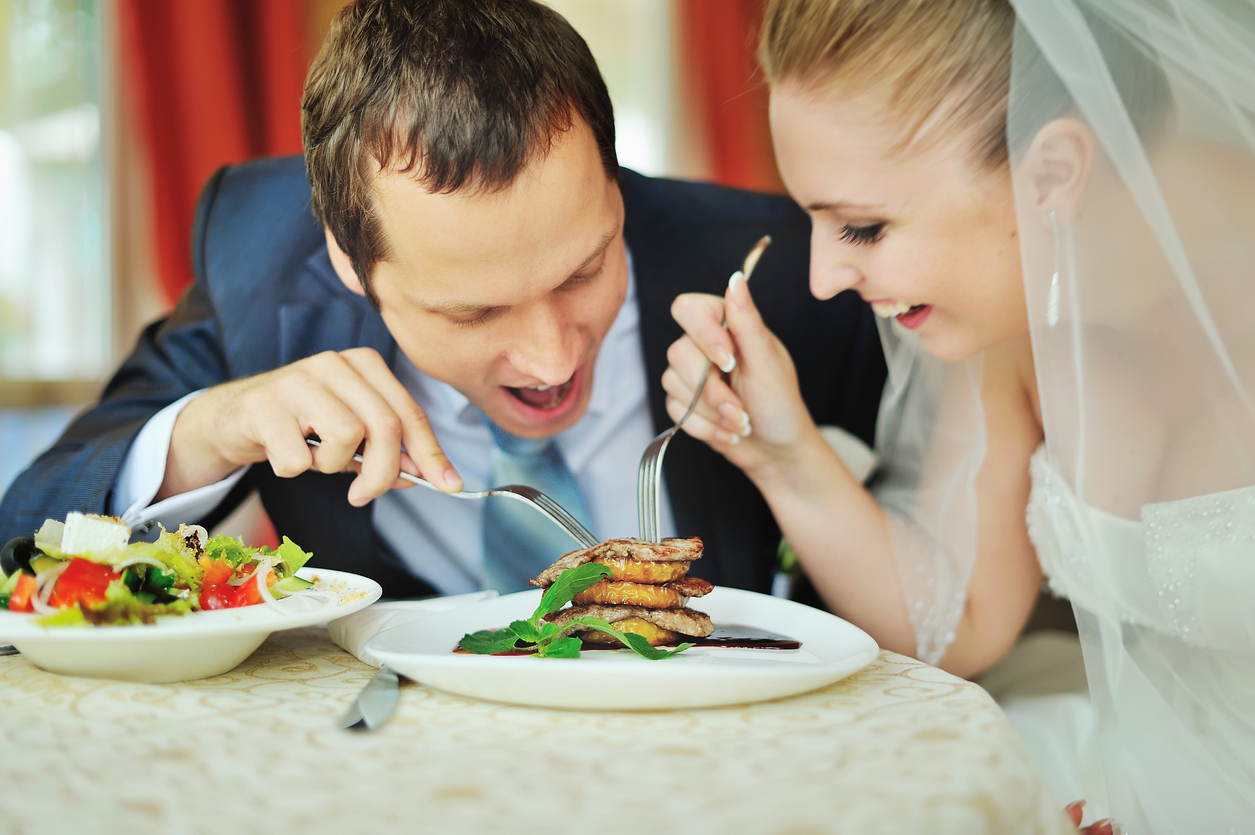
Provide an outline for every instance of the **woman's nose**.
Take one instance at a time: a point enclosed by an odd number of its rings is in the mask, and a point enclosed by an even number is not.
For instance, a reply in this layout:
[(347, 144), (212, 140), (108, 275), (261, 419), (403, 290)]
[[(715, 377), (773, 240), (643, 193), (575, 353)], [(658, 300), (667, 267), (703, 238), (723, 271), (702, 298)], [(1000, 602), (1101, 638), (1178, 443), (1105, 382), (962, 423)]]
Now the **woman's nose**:
[(820, 300), (825, 300), (831, 298), (841, 292), (855, 286), (862, 280), (862, 276), (858, 269), (847, 264), (825, 264), (813, 258), (810, 273), (810, 288), (813, 295)]

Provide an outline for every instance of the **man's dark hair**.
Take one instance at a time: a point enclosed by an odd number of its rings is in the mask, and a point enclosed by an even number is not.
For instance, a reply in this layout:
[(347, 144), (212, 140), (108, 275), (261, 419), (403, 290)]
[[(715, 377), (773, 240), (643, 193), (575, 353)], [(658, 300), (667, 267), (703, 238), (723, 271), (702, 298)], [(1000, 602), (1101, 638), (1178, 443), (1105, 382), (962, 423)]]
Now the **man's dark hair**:
[(585, 41), (561, 15), (533, 0), (357, 0), (339, 13), (310, 69), (302, 100), (302, 131), (314, 211), (347, 255), (372, 304), (380, 306), (370, 284), (374, 265), (390, 255), (372, 184), (379, 171), (388, 169), (411, 174), (427, 191), (445, 193), (468, 189), (489, 193), (506, 189), (533, 159), (547, 154), (556, 138), (582, 118), (595, 137), (607, 176), (617, 180), (613, 114), (608, 91)]

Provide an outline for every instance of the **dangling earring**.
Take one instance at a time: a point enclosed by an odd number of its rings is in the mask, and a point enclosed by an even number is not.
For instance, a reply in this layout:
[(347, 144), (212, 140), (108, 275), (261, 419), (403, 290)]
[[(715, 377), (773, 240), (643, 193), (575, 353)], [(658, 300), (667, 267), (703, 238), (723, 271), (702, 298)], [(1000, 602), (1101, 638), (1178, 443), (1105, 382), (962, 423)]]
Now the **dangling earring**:
[(1059, 273), (1061, 257), (1061, 237), (1056, 214), (1052, 209), (1048, 215), (1054, 241), (1054, 268), (1048, 293), (1046, 312), (1047, 325), (1051, 328), (1056, 326), (1059, 320), (1060, 312), (1060, 284)]

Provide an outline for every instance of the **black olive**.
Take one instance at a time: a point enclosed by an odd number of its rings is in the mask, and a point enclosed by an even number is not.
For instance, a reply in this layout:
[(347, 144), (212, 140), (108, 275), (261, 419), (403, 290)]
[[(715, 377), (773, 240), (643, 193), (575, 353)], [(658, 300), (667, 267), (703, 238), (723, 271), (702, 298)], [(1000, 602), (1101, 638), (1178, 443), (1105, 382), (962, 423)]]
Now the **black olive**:
[(0, 568), (7, 577), (19, 570), (24, 570), (33, 574), (30, 564), (31, 559), (42, 554), (40, 550), (36, 548), (34, 539), (30, 537), (17, 537), (8, 541), (0, 552)]

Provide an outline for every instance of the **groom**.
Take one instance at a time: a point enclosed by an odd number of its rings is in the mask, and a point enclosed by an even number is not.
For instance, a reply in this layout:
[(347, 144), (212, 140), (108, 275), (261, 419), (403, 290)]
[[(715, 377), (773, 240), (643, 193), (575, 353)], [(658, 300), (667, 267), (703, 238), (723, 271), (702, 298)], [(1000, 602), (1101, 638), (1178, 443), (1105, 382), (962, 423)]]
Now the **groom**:
[[(762, 314), (796, 359), (804, 397), (818, 422), (841, 425), (870, 443), (885, 368), (869, 312), (853, 294), (819, 305), (806, 293), (809, 223), (788, 199), (647, 178), (617, 167), (610, 98), (587, 46), (563, 18), (531, 0), (362, 0), (343, 10), (310, 70), (303, 102), (304, 157), (256, 162), (220, 170), (205, 186), (193, 229), (196, 282), (169, 317), (149, 327), (96, 404), (13, 485), (0, 508), (0, 536), (30, 535), (44, 519), (75, 510), (123, 514), (127, 521), (214, 525), (256, 489), (277, 529), (316, 554), (312, 564), (374, 576), (392, 597), (514, 587), (535, 568), (523, 522), (493, 510), (498, 501), (466, 502), (425, 490), (401, 490), (398, 469), (421, 475), (446, 492), (535, 479), (573, 509), (599, 538), (635, 535), (635, 466), (651, 435), (670, 424), (660, 383), (669, 344), (681, 335), (667, 312), (676, 294), (720, 291), (751, 245), (764, 233), (776, 239), (754, 277)], [(705, 446), (680, 437), (667, 457), (663, 532), (702, 536), (708, 549), (696, 572), (712, 582), (765, 591), (770, 587), (779, 532), (765, 502), (744, 476)]]

